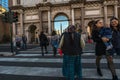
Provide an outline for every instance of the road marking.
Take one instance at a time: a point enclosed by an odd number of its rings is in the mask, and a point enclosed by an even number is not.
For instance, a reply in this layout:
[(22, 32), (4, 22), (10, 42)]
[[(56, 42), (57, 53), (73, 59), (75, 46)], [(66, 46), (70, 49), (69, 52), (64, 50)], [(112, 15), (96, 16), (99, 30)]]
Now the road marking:
[[(61, 58), (54, 58), (56, 59), (50, 58), (52, 59), (48, 58), (0, 58), (0, 61), (4, 61), (13, 62), (41, 62), (54, 63), (62, 63), (63, 59)], [(95, 59), (86, 59), (82, 58), (81, 61), (82, 59), (82, 63), (95, 63)], [(120, 63), (120, 60), (118, 59), (113, 59), (114, 63)], [(107, 63), (106, 59), (101, 59), (101, 63)]]
[[(55, 77), (63, 77), (62, 74), (62, 68), (50, 68), (36, 67), (23, 67), (9, 66), (0, 66), (0, 74), (4, 74), (19, 75), (23, 75), (36, 76), (40, 76)], [(105, 76), (102, 77), (98, 76), (96, 72), (96, 69), (84, 69), (83, 67), (82, 71), (83, 75), (83, 78), (87, 78), (91, 79), (89, 78), (102, 79), (111, 79), (112, 77), (110, 71), (109, 71), (106, 69), (102, 69), (103, 75)], [(118, 77), (119, 75), (120, 77), (120, 69), (116, 69)]]

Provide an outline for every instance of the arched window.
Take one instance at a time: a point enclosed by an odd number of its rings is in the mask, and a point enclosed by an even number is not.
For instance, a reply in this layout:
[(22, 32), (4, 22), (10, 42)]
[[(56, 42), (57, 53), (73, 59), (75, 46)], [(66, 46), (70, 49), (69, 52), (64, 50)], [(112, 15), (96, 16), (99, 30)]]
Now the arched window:
[(59, 15), (55, 17), (54, 22), (54, 30), (56, 30), (58, 34), (61, 34), (63, 31), (64, 33), (64, 31), (68, 26), (69, 25), (68, 18), (64, 15)]

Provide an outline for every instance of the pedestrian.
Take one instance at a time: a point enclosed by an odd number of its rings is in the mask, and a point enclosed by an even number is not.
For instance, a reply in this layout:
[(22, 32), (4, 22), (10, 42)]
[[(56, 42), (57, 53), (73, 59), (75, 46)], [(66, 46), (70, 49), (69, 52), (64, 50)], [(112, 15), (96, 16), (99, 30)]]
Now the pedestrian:
[[(44, 51), (43, 51), (45, 48), (45, 53), (47, 54), (48, 53), (47, 48), (48, 41), (47, 37), (42, 30), (39, 36), (40, 44), (40, 45), (42, 53), (42, 56), (44, 56)], [(44, 48), (44, 49), (43, 49), (43, 48)]]
[(36, 32), (35, 35), (35, 43), (38, 44), (39, 38), (38, 32)]
[(118, 78), (116, 74), (115, 67), (114, 66), (113, 59), (112, 55), (108, 52), (106, 51), (106, 47), (104, 43), (105, 42), (109, 41), (109, 39), (105, 37), (101, 37), (100, 35), (100, 31), (103, 26), (103, 22), (100, 20), (96, 20), (94, 24), (95, 24), (92, 32), (92, 37), (94, 42), (96, 42), (95, 48), (96, 58), (97, 73), (101, 76), (103, 76), (103, 75), (100, 68), (100, 61), (103, 55), (105, 55), (108, 63), (108, 67), (110, 70), (112, 74), (112, 80), (118, 80)]
[(111, 27), (113, 32), (112, 35), (112, 43), (115, 50), (116, 54), (120, 56), (120, 25), (119, 21), (116, 17), (112, 17), (114, 18), (111, 18), (110, 23), (110, 27)]
[(51, 40), (51, 44), (53, 48), (53, 53), (55, 57), (57, 53), (57, 51), (59, 41), (59, 37), (56, 32), (57, 31), (53, 31), (52, 33)]
[(64, 56), (63, 61), (63, 76), (65, 76), (66, 80), (75, 80), (75, 76), (77, 76), (78, 80), (82, 80), (82, 75), (81, 60), (82, 48), (84, 45), (85, 44), (81, 44), (81, 35), (79, 33), (75, 32), (75, 26), (71, 25), (72, 26), (69, 26), (68, 32), (66, 32), (62, 35), (59, 45), (59, 47), (58, 51), (60, 54), (63, 53), (63, 58)]
[(27, 38), (24, 33), (22, 36), (22, 47), (23, 49), (27, 49)]
[(22, 40), (20, 36), (18, 35), (16, 35), (15, 40), (17, 49), (20, 49), (21, 47), (21, 42)]

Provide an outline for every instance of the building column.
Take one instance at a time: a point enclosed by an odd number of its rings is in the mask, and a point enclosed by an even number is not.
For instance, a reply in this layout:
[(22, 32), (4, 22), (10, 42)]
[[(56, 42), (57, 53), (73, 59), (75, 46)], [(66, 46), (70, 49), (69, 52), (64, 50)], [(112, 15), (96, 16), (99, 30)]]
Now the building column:
[(39, 15), (38, 13), (39, 17), (40, 23), (39, 31), (43, 31), (42, 20), (42, 12), (43, 11), (39, 10)]
[(24, 34), (24, 28), (23, 25), (24, 27), (23, 22), (23, 13), (20, 13), (20, 24), (21, 30), (21, 34)]
[(13, 2), (13, 6), (17, 5), (17, 0), (14, 0)]
[(84, 14), (85, 10), (84, 12), (84, 7), (81, 7), (81, 14), (80, 18), (81, 20), (82, 32), (85, 32), (84, 19), (85, 15)]
[(49, 36), (51, 33), (51, 14), (49, 9), (48, 11), (48, 30)]
[[(12, 23), (13, 33), (13, 40), (12, 38), (13, 42), (14, 42), (15, 42), (15, 38), (17, 34), (16, 33), (16, 28), (15, 23)], [(15, 44), (16, 43), (14, 43), (14, 44)]]
[(74, 8), (72, 8), (72, 25), (75, 25), (74, 14)]
[(104, 19), (105, 23), (103, 24), (107, 24), (107, 5), (104, 5)]
[(118, 18), (118, 9), (117, 5), (114, 5), (114, 16)]

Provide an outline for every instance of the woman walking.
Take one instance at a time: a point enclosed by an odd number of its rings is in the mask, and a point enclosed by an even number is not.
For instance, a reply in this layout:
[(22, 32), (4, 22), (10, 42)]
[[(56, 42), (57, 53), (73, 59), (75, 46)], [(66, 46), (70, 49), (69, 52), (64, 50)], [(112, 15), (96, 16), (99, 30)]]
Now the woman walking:
[(118, 78), (116, 74), (116, 72), (114, 66), (112, 55), (111, 53), (110, 55), (110, 53), (106, 51), (106, 47), (104, 43), (105, 42), (109, 41), (109, 39), (105, 37), (101, 37), (100, 35), (100, 31), (103, 27), (103, 22), (100, 20), (99, 20), (95, 21), (95, 23), (94, 28), (92, 32), (92, 37), (94, 41), (95, 42), (96, 42), (95, 48), (96, 56), (96, 60), (97, 72), (100, 76), (104, 76), (103, 75), (100, 68), (100, 61), (103, 55), (105, 55), (108, 63), (108, 66), (112, 74), (112, 80), (118, 80)]
[[(79, 33), (75, 32), (75, 26), (71, 25), (68, 30), (68, 32), (65, 32), (62, 36), (61, 41), (60, 39), (59, 49), (59, 53), (63, 52), (63, 58), (64, 56), (63, 62), (64, 60), (63, 65), (64, 70), (63, 73), (64, 71), (63, 75), (65, 76), (66, 80), (75, 80), (75, 76), (79, 77), (78, 78), (78, 80), (82, 80), (82, 75), (81, 64), (81, 60), (82, 46), (83, 46), (85, 45), (81, 44), (81, 35)], [(67, 64), (64, 64), (65, 63)]]
[(56, 32), (57, 31), (53, 31), (52, 33), (51, 40), (51, 44), (53, 48), (53, 53), (55, 57), (57, 53), (58, 44), (59, 40), (59, 37)]
[(39, 36), (40, 43), (42, 54), (43, 57), (44, 55), (43, 47), (44, 49), (45, 47), (45, 53), (48, 53), (47, 49), (47, 45), (48, 41), (47, 37), (44, 33), (43, 30)]
[(112, 37), (112, 43), (115, 50), (116, 54), (120, 56), (120, 26), (119, 22), (117, 18), (113, 17), (112, 19), (111, 17), (110, 23), (110, 27), (111, 27), (113, 32)]

